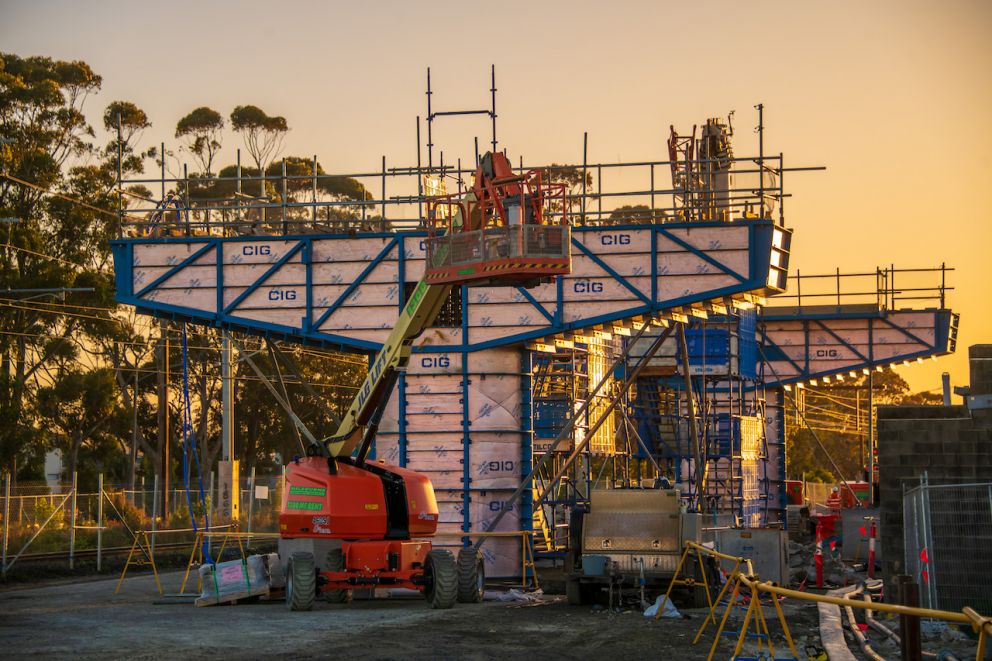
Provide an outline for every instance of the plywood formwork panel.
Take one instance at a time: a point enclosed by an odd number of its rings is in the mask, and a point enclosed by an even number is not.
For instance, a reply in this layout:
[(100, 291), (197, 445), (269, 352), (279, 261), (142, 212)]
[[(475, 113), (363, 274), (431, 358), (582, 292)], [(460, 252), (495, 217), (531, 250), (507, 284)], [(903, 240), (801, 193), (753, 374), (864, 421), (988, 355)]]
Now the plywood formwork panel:
[(842, 308), (838, 308), (837, 316), (822, 315), (808, 316), (792, 309), (785, 311), (769, 308), (763, 311), (759, 331), (760, 357), (764, 363), (766, 386), (775, 386), (875, 367), (923, 357), (941, 355), (953, 351), (956, 337), (956, 316), (949, 310), (936, 309), (865, 312), (844, 316)]
[[(375, 446), (375, 457), (386, 462), (405, 466), (427, 475), (433, 483), (441, 510), (440, 532), (486, 531), (506, 496), (518, 486), (524, 474), (523, 457), (529, 446), (530, 436), (522, 421), (530, 416), (522, 410), (527, 376), (521, 369), (521, 354), (517, 349), (499, 348), (468, 353), (455, 351), (414, 354), (403, 378), (402, 387), (394, 390), (384, 412)], [(494, 540), (486, 542), (487, 573), (492, 576), (518, 576), (520, 572), (520, 540)], [(500, 523), (500, 530), (519, 530), (521, 516), (515, 512)], [(457, 545), (455, 541), (442, 536), (442, 544)]]
[[(134, 305), (144, 312), (262, 333), (277, 332), (290, 339), (348, 349), (371, 350), (387, 336), (405, 300), (404, 286), (415, 283), (423, 274), (424, 235), (416, 233), (352, 235), (313, 235), (290, 237), (142, 238), (113, 242), (119, 301)], [(529, 289), (482, 287), (467, 290), (463, 325), (468, 337), (451, 338), (458, 343), (468, 338), (470, 350), (506, 345), (641, 314), (657, 313), (677, 305), (760, 290), (765, 293), (772, 250), (771, 233), (784, 231), (766, 220), (734, 223), (698, 223), (689, 228), (679, 224), (573, 228), (572, 272), (551, 283)]]

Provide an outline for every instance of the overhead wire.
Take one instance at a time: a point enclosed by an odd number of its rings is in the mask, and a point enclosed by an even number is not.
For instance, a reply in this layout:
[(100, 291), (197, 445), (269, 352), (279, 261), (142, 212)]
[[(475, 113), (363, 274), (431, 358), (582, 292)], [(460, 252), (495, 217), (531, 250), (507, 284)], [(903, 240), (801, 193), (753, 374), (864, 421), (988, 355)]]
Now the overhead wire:
[(127, 217), (136, 220), (144, 220), (125, 214), (118, 215), (118, 212), (105, 209), (95, 206), (72, 197), (43, 187), (39, 185), (19, 178), (4, 172), (0, 172), (0, 176), (14, 182), (28, 187), (43, 193), (78, 205), (93, 211), (116, 218)]
[(78, 263), (58, 257), (50, 255), (12, 244), (8, 241), (0, 246), (3, 248), (10, 248), (22, 252), (54, 261), (85, 270), (108, 275), (112, 273), (106, 270), (94, 267), (88, 267)]

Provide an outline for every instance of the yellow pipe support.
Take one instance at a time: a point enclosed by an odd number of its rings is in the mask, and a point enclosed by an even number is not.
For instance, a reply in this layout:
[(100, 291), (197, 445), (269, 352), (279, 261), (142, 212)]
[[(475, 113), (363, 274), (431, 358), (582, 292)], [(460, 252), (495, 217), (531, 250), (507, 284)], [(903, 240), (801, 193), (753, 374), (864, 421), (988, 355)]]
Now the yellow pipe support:
[(992, 618), (983, 616), (978, 613), (969, 607), (964, 607), (962, 611), (966, 617), (968, 617), (975, 633), (979, 636), (977, 648), (976, 659), (984, 659), (987, 640), (987, 636), (992, 635)]
[(740, 628), (736, 644), (732, 658), (736, 658), (740, 653), (742, 651), (744, 642), (751, 619), (753, 615), (754, 607), (757, 600), (753, 597), (756, 593), (753, 587), (752, 590), (752, 598), (749, 603), (745, 615), (744, 620)]
[(706, 661), (712, 661), (715, 652), (730, 612), (737, 600), (739, 593), (739, 589), (741, 584), (739, 580), (733, 580), (734, 586), (732, 594), (718, 628), (708, 656)]
[(748, 588), (753, 586), (761, 591), (788, 597), (837, 605), (843, 607), (847, 606), (864, 609), (869, 608), (874, 611), (886, 612), (929, 619), (938, 619), (969, 624), (973, 624), (973, 620), (964, 613), (912, 607), (900, 605), (875, 602), (868, 604), (861, 600), (855, 600), (803, 592), (780, 587), (770, 582), (764, 582), (743, 576), (739, 578)]
[(668, 603), (672, 589), (677, 582), (689, 550), (688, 544), (680, 556), (676, 569), (667, 589), (663, 600), (659, 605), (658, 609), (653, 618), (657, 620), (662, 618), (664, 610), (664, 606)]
[(692, 541), (686, 541), (685, 546), (707, 554), (717, 558), (732, 561), (738, 561), (741, 563), (746, 565), (749, 571), (753, 573), (750, 559), (736, 556), (732, 556), (715, 550)]
[[(717, 630), (708, 658), (712, 659), (731, 610), (735, 604), (742, 585), (751, 590), (752, 596), (738, 638), (734, 656), (740, 652), (750, 619), (754, 615), (758, 629), (766, 635), (770, 651), (772, 647), (770, 633), (760, 603), (759, 595), (762, 591), (772, 595), (830, 604), (848, 608), (856, 608), (927, 619), (936, 619), (970, 625), (979, 636), (977, 658), (983, 658), (988, 636), (992, 636), (992, 617), (985, 617), (967, 606), (960, 612), (956, 612), (827, 596), (783, 588), (767, 581), (761, 581), (754, 573), (750, 559), (725, 554), (692, 541), (687, 541), (677, 569), (666, 593), (666, 599), (677, 579), (687, 552), (692, 548), (699, 553), (736, 563), (730, 578), (721, 590), (696, 635), (693, 644), (697, 643), (711, 619), (715, 622), (714, 612), (730, 585), (734, 584), (733, 591)], [(791, 652), (798, 658), (798, 654), (779, 602), (775, 599), (774, 604)], [(746, 572), (739, 571), (741, 565), (746, 566)]]
[(771, 657), (774, 658), (775, 654), (774, 648), (772, 642), (769, 628), (763, 612), (763, 606), (760, 600), (760, 594), (755, 590), (753, 593), (752, 598), (756, 605), (756, 609), (758, 617), (759, 627), (759, 633), (763, 631), (763, 632), (766, 637), (765, 642), (767, 643)]
[(719, 592), (716, 599), (711, 605), (710, 611), (697, 632), (692, 644), (696, 645), (711, 620), (716, 627), (717, 623), (714, 614), (732, 582), (736, 582), (736, 577), (739, 573), (739, 569), (740, 563), (738, 559), (733, 570), (730, 575), (732, 578), (728, 579)]

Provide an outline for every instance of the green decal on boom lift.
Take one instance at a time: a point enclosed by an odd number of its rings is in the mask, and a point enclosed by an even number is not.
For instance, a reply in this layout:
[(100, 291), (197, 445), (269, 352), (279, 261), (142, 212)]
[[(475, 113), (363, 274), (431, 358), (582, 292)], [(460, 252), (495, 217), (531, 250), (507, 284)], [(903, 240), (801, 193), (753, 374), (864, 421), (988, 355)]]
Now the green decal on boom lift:
[(289, 501), (287, 504), (287, 509), (294, 510), (319, 510), (323, 507), (323, 503), (300, 501)]
[(313, 487), (291, 486), (289, 491), (290, 495), (297, 495), (318, 496), (322, 497), (326, 495), (326, 488), (322, 487)]

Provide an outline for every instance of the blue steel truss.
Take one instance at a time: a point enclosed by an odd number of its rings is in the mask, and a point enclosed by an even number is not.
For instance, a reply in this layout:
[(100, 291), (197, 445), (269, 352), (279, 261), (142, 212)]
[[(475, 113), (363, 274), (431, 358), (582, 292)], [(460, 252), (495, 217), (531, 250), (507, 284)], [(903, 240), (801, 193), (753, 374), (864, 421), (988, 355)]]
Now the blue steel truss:
[[(895, 314), (909, 314), (928, 320), (934, 329), (934, 340), (928, 340), (892, 319), (892, 314), (881, 308), (873, 311), (855, 310), (845, 314), (842, 309), (832, 313), (805, 313), (801, 311), (781, 311), (768, 307), (763, 312), (758, 326), (759, 356), (765, 387), (772, 388), (890, 364), (953, 353), (956, 348), (959, 315), (947, 309), (901, 310)], [(848, 350), (855, 357), (829, 369), (815, 368), (811, 364), (818, 347), (810, 339), (813, 332), (825, 333), (836, 345)], [(780, 345), (766, 329), (766, 323), (771, 321), (788, 322), (803, 333), (803, 357), (798, 360), (788, 355), (787, 347)], [(864, 320), (869, 340), (863, 345), (857, 345), (845, 339), (828, 325), (831, 320)], [(883, 356), (877, 355), (878, 344), (876, 340), (879, 330), (893, 331), (903, 338), (903, 350)], [(798, 372), (787, 376), (774, 367), (777, 363), (789, 367)]]
[[(377, 342), (319, 330), (321, 324), (347, 301), (375, 269), (395, 250), (400, 284), (407, 282), (407, 262), (412, 242), (420, 242), (427, 234), (422, 232), (282, 236), (129, 238), (111, 241), (115, 265), (116, 301), (135, 307), (139, 313), (343, 351), (375, 352), (382, 346)], [(707, 222), (609, 226), (610, 232), (651, 230), (649, 264), (645, 264), (645, 276), (650, 271), (650, 295), (645, 294), (582, 241), (584, 232), (603, 232), (603, 227), (573, 227), (573, 252), (589, 258), (610, 277), (635, 296), (631, 306), (614, 312), (570, 320), (562, 318), (566, 299), (562, 277), (557, 277), (557, 296), (553, 309), (521, 288), (522, 299), (530, 303), (548, 325), (527, 329), (513, 328), (500, 338), (471, 342), (466, 326), (459, 345), (436, 344), (415, 349), (422, 352), (470, 351), (519, 344), (526, 341), (644, 315), (654, 315), (696, 303), (753, 292), (769, 295), (782, 291), (788, 262), (788, 249), (775, 248), (783, 257), (778, 266), (770, 266), (774, 232), (784, 233), (788, 245), (789, 231), (766, 219), (733, 222)], [(385, 244), (362, 271), (328, 307), (315, 305), (313, 290), (313, 242), (333, 238), (386, 238)], [(281, 270), (298, 254), (306, 272), (305, 310), (298, 325), (285, 325), (250, 319), (237, 314), (237, 307)], [(224, 277), (223, 253), (227, 244), (275, 240), (297, 242), (275, 263), (229, 304), (223, 305)], [(705, 272), (727, 275), (733, 284), (667, 298), (660, 295), (658, 285), (664, 278), (692, 276), (670, 275), (657, 243), (660, 236), (707, 264)], [(206, 310), (153, 300), (148, 295), (205, 256), (216, 258), (216, 309)], [(705, 251), (681, 239), (673, 230), (731, 227), (747, 227), (749, 276), (744, 276), (720, 261), (720, 246)], [(134, 246), (156, 244), (203, 245), (148, 284), (135, 282)], [(397, 312), (405, 304), (403, 287), (398, 285), (395, 297)], [(467, 321), (470, 302), (463, 292), (463, 316)], [(318, 318), (314, 319), (315, 306), (324, 309)]]

